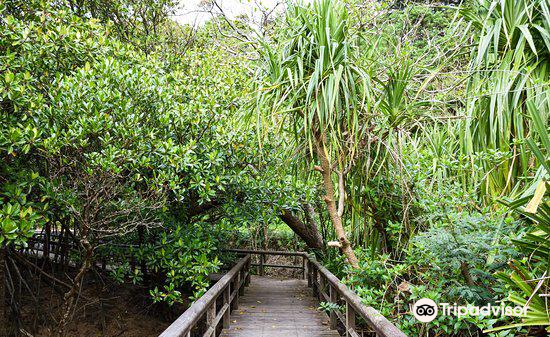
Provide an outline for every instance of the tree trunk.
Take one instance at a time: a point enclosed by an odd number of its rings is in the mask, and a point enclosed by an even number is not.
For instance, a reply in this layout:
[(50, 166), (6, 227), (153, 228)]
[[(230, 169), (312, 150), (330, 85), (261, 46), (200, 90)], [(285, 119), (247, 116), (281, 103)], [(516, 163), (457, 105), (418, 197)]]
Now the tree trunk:
[(381, 237), (382, 249), (382, 253), (392, 254), (393, 250), (392, 246), (391, 248), (391, 243), (389, 239), (387, 231), (384, 225), (380, 219), (378, 217), (377, 213), (377, 209), (375, 205), (374, 204), (371, 208), (374, 220), (374, 227), (379, 233)]
[(469, 265), (465, 262), (461, 262), (460, 269), (461, 269), (461, 273), (465, 280), (468, 286), (472, 287), (475, 286), (475, 282), (474, 282), (469, 270), (470, 269)]
[(9, 323), (7, 317), (6, 292), (5, 282), (6, 282), (5, 270), (6, 266), (6, 247), (0, 244), (0, 337), (6, 337), (8, 332), (8, 325)]
[[(141, 255), (140, 262), (140, 267), (143, 278), (143, 281), (145, 284), (149, 284), (149, 276), (146, 263), (146, 258), (142, 256)], [(140, 248), (141, 249), (145, 244), (145, 227), (141, 225), (139, 226), (138, 227), (138, 244)]]
[(93, 248), (88, 241), (87, 236), (88, 235), (84, 234), (80, 242), (82, 246), (85, 250), (85, 256), (82, 265), (79, 270), (73, 281), (72, 287), (70, 289), (64, 296), (64, 301), (61, 313), (62, 315), (60, 320), (58, 326), (57, 336), (61, 337), (65, 336), (66, 325), (67, 325), (75, 304), (75, 298), (79, 289), (84, 276), (91, 266), (93, 254)]
[(319, 233), (315, 224), (312, 225), (311, 228), (307, 224), (303, 222), (288, 209), (283, 209), (279, 217), (284, 222), (305, 242), (308, 247), (313, 249), (324, 250), (324, 246), (322, 238)]
[[(326, 192), (324, 199), (326, 204), (328, 213), (341, 246), (342, 251), (347, 258), (349, 264), (354, 268), (358, 268), (358, 261), (349, 241), (346, 236), (342, 221), (342, 218), (338, 211), (335, 200), (334, 185), (332, 178), (332, 166), (327, 157), (322, 146), (322, 145), (317, 144), (317, 154), (320, 160), (320, 166), (319, 170), (323, 178), (323, 182)], [(341, 198), (343, 198), (342, 194)]]
[(49, 266), (50, 258), (50, 254), (51, 234), (51, 224), (49, 221), (45, 224), (44, 232), (44, 236), (43, 257), (44, 263), (43, 267), (45, 266)]
[(315, 220), (316, 213), (314, 208), (310, 203), (301, 204), (304, 211), (306, 223), (308, 229), (311, 234), (320, 245), (323, 251), (325, 247), (323, 238), (319, 230), (319, 226)]
[(269, 242), (268, 229), (268, 225), (265, 221), (262, 226), (263, 238), (263, 248), (264, 250), (268, 250)]

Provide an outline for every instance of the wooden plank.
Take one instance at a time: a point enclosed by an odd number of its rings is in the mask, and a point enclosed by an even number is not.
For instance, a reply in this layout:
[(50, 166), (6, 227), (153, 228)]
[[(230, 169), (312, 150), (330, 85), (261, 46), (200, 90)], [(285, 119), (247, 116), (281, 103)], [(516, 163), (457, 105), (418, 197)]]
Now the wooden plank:
[[(191, 329), (200, 319), (204, 315), (206, 311), (216, 300), (229, 284), (240, 272), (240, 270), (246, 266), (250, 259), (250, 255), (246, 255), (225, 275), (201, 297), (165, 330), (159, 337), (182, 337), (187, 335)], [(238, 295), (238, 288), (234, 290)], [(235, 299), (239, 299), (237, 295)]]
[(277, 268), (296, 269), (300, 269), (301, 271), (302, 267), (300, 266), (291, 265), (273, 264), (265, 264), (267, 263), (261, 264), (255, 264), (255, 263), (251, 265), (254, 267), (262, 267), (262, 266), (266, 268), (267, 267)]
[(221, 309), (219, 313), (214, 317), (212, 319), (208, 329), (203, 336), (204, 337), (208, 337), (213, 336), (220, 321), (224, 316), (226, 312), (229, 312), (229, 304), (224, 304)]
[[(312, 257), (308, 258), (313, 266), (314, 282), (317, 272), (325, 277), (326, 281), (331, 284), (343, 299), (353, 308), (356, 313), (360, 315), (375, 332), (379, 337), (407, 337), (406, 335), (390, 322), (374, 308), (365, 306), (361, 301), (360, 297), (347, 288), (339, 279)], [(315, 282), (311, 285), (315, 288)]]
[(258, 254), (269, 255), (292, 256), (307, 256), (307, 254), (303, 252), (283, 251), (261, 250), (239, 249), (224, 249), (225, 252), (231, 252), (243, 254), (255, 254), (260, 255)]
[[(329, 284), (329, 291), (330, 303), (337, 304), (338, 300), (338, 294), (336, 290), (334, 290), (333, 286)], [(336, 329), (337, 327), (337, 317), (335, 311), (336, 310), (331, 310), (330, 315), (329, 313), (330, 321), (330, 325), (331, 329)]]
[(231, 312), (230, 327), (223, 330), (221, 336), (228, 337), (283, 337), (287, 336), (298, 337), (339, 337), (338, 331), (330, 329), (328, 316), (318, 309), (319, 304), (315, 298), (311, 296), (305, 280), (296, 279), (282, 280), (265, 277), (253, 276), (250, 285), (240, 302), (240, 309)]
[(346, 320), (345, 324), (346, 330), (346, 337), (354, 337), (354, 332), (356, 336), (357, 335), (356, 330), (356, 315), (355, 311), (352, 306), (348, 303), (346, 303)]
[(224, 291), (223, 296), (223, 300), (224, 306), (227, 306), (227, 308), (223, 313), (223, 328), (228, 328), (230, 324), (230, 306), (231, 288), (229, 284)]

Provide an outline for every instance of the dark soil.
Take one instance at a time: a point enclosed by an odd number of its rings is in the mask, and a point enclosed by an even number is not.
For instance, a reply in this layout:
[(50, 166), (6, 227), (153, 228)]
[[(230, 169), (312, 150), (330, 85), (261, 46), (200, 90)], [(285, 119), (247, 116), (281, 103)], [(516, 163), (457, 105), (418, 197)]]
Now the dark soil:
[[(173, 322), (184, 310), (185, 306), (169, 308), (165, 305), (153, 304), (145, 287), (137, 286), (130, 283), (122, 284), (114, 283), (107, 278), (91, 271), (85, 280), (78, 302), (77, 308), (67, 329), (67, 336), (74, 337), (82, 336), (121, 337), (138, 337), (157, 336)], [(20, 304), (21, 332), (23, 336), (45, 337), (50, 336), (56, 327), (57, 321), (62, 303), (62, 293), (67, 290), (62, 287), (57, 287), (57, 292), (53, 289), (52, 285), (41, 282), (39, 294), (34, 293), (34, 299), (30, 294), (21, 293)], [(60, 279), (67, 280), (67, 276), (55, 275)]]

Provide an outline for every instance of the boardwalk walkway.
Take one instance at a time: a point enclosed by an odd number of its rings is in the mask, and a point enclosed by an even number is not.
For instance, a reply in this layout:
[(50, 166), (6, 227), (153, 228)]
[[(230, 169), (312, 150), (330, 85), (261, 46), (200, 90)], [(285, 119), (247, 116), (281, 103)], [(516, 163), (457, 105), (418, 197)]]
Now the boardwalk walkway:
[(330, 329), (328, 316), (317, 310), (319, 304), (311, 294), (311, 290), (307, 286), (307, 281), (295, 279), (283, 280), (256, 276), (252, 276), (249, 288), (239, 300), (239, 309), (232, 311), (230, 327), (223, 330), (221, 336), (226, 337), (321, 337), (339, 337), (338, 332)]
[[(342, 330), (344, 337), (359, 337), (364, 335), (382, 337), (408, 337), (373, 308), (365, 306), (357, 295), (350, 290), (335, 276), (317, 261), (314, 256), (301, 252), (231, 249), (224, 250), (242, 256), (233, 267), (226, 273), (202, 296), (167, 328), (159, 337), (335, 337), (339, 336), (337, 329)], [(265, 268), (284, 268), (298, 270), (302, 279), (291, 279), (283, 280), (265, 277)], [(293, 265), (269, 264), (264, 257), (273, 255), (291, 257), (295, 261)], [(320, 306), (318, 300), (338, 305), (338, 310), (332, 310), (328, 316), (316, 309)], [(250, 273), (255, 267), (259, 275), (255, 276)], [(361, 325), (356, 325), (356, 318), (362, 319)], [(259, 258), (252, 261), (253, 255)]]
[[(373, 336), (382, 337), (408, 337), (374, 308), (365, 306), (357, 295), (349, 289), (334, 275), (316, 260), (314, 256), (301, 252), (236, 249), (224, 249), (226, 253), (239, 254), (239, 258), (233, 267), (227, 272), (169, 326), (159, 337), (290, 337), (338, 337), (337, 327), (347, 337)], [(45, 241), (43, 233), (37, 233), (23, 253), (41, 257), (48, 256), (54, 261), (67, 258), (66, 252), (70, 251), (75, 243), (62, 243), (61, 236), (49, 235)], [(274, 278), (264, 277), (266, 268), (282, 268), (295, 270), (302, 279), (292, 279), (282, 280)], [(317, 310), (319, 306), (318, 300), (337, 305), (339, 309), (331, 311), (329, 316)], [(295, 261), (291, 264), (270, 264), (266, 256), (283, 256)], [(102, 264), (103, 269), (107, 269), (106, 259)], [(361, 325), (356, 325), (357, 317), (361, 319)], [(253, 276), (251, 270), (256, 271), (260, 276)]]

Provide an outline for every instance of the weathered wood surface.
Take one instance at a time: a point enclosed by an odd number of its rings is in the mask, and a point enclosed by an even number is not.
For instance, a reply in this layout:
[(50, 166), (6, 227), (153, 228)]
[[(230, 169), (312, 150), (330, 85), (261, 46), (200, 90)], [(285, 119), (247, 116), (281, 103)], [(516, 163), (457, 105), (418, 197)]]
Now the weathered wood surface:
[[(306, 260), (309, 258), (307, 254), (303, 252), (283, 251), (260, 250), (240, 249), (224, 249), (225, 252), (228, 252), (240, 254), (246, 254), (257, 255), (259, 259), (259, 263), (252, 263), (251, 266), (258, 267), (258, 274), (263, 277), (265, 273), (265, 268), (275, 268), (292, 269), (296, 269), (301, 270), (302, 274), (302, 278), (306, 278)], [(302, 259), (302, 263), (299, 265), (266, 264), (266, 257), (270, 255), (287, 256), (293, 256)]]
[[(309, 269), (308, 282), (312, 287), (314, 292), (319, 296), (321, 300), (325, 300), (328, 302), (334, 302), (331, 297), (334, 299), (339, 297), (345, 301), (346, 305), (346, 313), (342, 320), (346, 328), (346, 336), (359, 336), (355, 328), (356, 315), (359, 314), (374, 331), (381, 337), (408, 337), (374, 308), (365, 306), (357, 294), (348, 289), (340, 280), (317, 261), (311, 257), (309, 260)], [(327, 287), (330, 287), (327, 292)], [(333, 292), (332, 296), (329, 294)]]
[[(223, 320), (224, 326), (228, 326), (228, 320), (226, 319), (232, 303), (237, 310), (240, 296), (249, 276), (248, 272), (250, 261), (250, 255), (247, 255), (238, 261), (236, 265), (227, 273), (190, 307), (167, 328), (159, 337), (188, 337), (192, 328), (197, 324), (202, 317), (206, 314), (206, 326), (207, 330), (202, 336), (213, 336), (215, 332), (219, 322)], [(224, 303), (220, 311), (217, 312), (216, 304), (217, 298), (223, 296)]]
[(306, 281), (297, 279), (281, 280), (266, 277), (252, 276), (251, 283), (244, 296), (240, 298), (239, 309), (232, 311), (230, 319), (230, 327), (223, 330), (221, 336), (226, 337), (339, 337), (338, 331), (330, 329), (328, 316), (317, 309), (320, 304), (312, 297)]
[[(260, 276), (263, 276), (263, 271), (266, 266), (263, 257), (270, 255), (300, 256), (303, 258), (302, 265), (302, 276), (305, 278), (307, 272), (308, 286), (312, 288), (314, 295), (321, 301), (340, 304), (344, 306), (343, 312), (331, 312), (330, 325), (334, 329), (340, 322), (344, 328), (344, 335), (347, 337), (358, 337), (363, 333), (356, 326), (356, 320), (359, 316), (366, 322), (369, 327), (368, 332), (374, 332), (381, 337), (408, 337), (375, 309), (364, 305), (358, 295), (346, 287), (340, 280), (317, 261), (314, 256), (303, 252), (295, 252), (237, 249), (227, 249), (226, 251), (260, 256), (260, 265), (259, 270)], [(307, 270), (305, 267), (307, 260)]]

